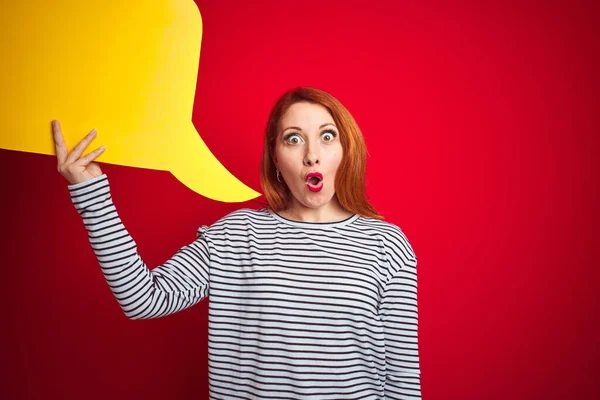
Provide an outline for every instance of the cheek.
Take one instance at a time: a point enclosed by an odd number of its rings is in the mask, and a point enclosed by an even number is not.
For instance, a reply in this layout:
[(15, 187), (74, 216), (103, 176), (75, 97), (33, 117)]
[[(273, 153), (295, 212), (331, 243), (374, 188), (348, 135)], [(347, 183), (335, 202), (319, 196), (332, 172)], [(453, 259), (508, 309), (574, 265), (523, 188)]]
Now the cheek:
[(343, 151), (341, 147), (341, 145), (339, 149), (331, 154), (330, 162), (333, 168), (337, 169), (341, 163), (341, 162), (343, 158)]
[(294, 170), (295, 166), (293, 165), (298, 164), (293, 161), (292, 157), (284, 152), (280, 152), (279, 154), (278, 152), (278, 163), (277, 165), (280, 171), (289, 171)]
[(291, 165), (298, 161), (297, 160), (299, 156), (300, 155), (296, 152), (290, 149), (282, 148), (278, 148), (276, 152), (277, 159), (279, 165)]
[(275, 159), (278, 160), (274, 163), (280, 167), (284, 164), (287, 157), (286, 158), (285, 152), (284, 152), (279, 148), (278, 147), (275, 151)]

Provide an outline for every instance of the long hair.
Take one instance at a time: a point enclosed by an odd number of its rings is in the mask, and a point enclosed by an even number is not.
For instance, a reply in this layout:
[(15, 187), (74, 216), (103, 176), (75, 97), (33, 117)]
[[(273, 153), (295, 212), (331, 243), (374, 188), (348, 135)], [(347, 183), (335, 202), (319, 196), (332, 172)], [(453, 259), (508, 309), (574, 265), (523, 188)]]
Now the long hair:
[(272, 155), (275, 150), (275, 145), (278, 134), (280, 120), (291, 105), (300, 102), (307, 102), (321, 105), (329, 111), (338, 129), (343, 152), (343, 156), (335, 176), (335, 192), (341, 206), (347, 211), (368, 217), (384, 220), (383, 216), (371, 205), (366, 196), (366, 184), (365, 180), (367, 149), (361, 131), (349, 111), (333, 96), (322, 90), (310, 87), (298, 87), (288, 91), (281, 96), (272, 110), (267, 123), (264, 141), (261, 169), (261, 185), (270, 208), (276, 212), (287, 208), (291, 193), (287, 185), (277, 180), (276, 169)]

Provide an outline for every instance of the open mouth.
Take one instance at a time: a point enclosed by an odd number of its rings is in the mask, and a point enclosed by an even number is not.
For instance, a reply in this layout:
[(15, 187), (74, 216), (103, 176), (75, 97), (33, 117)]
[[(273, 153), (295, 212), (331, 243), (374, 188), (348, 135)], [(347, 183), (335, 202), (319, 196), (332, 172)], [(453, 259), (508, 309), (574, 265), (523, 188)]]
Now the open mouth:
[(314, 186), (317, 186), (321, 181), (320, 177), (314, 176), (310, 178), (309, 177), (308, 182)]
[(306, 181), (307, 187), (310, 191), (315, 192), (319, 192), (323, 187), (323, 177), (321, 173), (317, 172), (315, 172), (307, 174)]

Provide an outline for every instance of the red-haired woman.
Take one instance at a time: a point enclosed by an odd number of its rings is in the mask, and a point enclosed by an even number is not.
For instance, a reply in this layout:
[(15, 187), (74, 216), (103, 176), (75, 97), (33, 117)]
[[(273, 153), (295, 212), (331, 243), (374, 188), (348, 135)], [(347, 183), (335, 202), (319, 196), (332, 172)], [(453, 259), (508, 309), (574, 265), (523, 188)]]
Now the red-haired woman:
[(417, 327), (418, 323), (416, 257), (400, 227), (383, 220), (367, 199), (365, 191), (366, 148), (360, 130), (348, 110), (334, 97), (319, 89), (304, 87), (287, 91), (275, 105), (267, 123), (260, 181), (269, 206), (258, 209), (243, 208), (230, 213), (209, 226), (199, 226), (195, 241), (181, 248), (171, 259), (150, 271), (138, 253), (135, 243), (122, 224), (112, 201), (107, 177), (93, 160), (105, 150), (101, 147), (85, 157), (80, 156), (95, 136), (88, 135), (68, 155), (57, 120), (52, 122), (59, 170), (68, 179), (70, 195), (88, 230), (90, 242), (109, 285), (126, 316), (131, 319), (150, 319), (182, 311), (209, 296), (209, 378), (211, 399), (416, 399), (421, 398)]

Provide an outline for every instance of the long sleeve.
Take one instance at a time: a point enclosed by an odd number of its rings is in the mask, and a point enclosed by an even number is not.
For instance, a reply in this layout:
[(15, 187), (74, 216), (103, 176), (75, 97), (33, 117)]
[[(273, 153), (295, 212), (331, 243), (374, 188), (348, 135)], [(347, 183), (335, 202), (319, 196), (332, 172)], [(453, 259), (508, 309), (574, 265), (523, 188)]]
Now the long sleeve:
[(107, 175), (103, 174), (88, 181), (68, 186), (72, 202), (82, 218), (88, 233), (89, 240), (107, 282), (122, 310), (129, 319), (145, 319), (161, 317), (186, 309), (206, 298), (209, 292), (209, 276), (210, 254), (207, 235), (208, 226), (202, 226), (198, 229), (195, 241), (179, 249), (173, 257), (151, 271), (138, 254), (136, 244), (125, 228), (113, 204)]
[(417, 293), (417, 273), (416, 269), (417, 261), (414, 255), (410, 258), (405, 260), (402, 264), (391, 276), (384, 288), (379, 310), (384, 326), (386, 370), (385, 398), (389, 400), (404, 399), (421, 399), (419, 352), (418, 354), (418, 316)]

